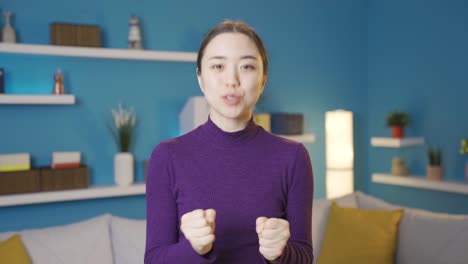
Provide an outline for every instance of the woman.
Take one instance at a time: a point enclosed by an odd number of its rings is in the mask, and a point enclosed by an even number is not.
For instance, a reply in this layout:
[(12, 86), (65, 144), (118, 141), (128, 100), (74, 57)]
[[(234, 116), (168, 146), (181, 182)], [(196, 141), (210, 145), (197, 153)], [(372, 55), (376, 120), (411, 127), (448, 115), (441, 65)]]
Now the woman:
[(253, 109), (263, 90), (267, 79), (268, 61), (264, 45), (254, 30), (242, 22), (224, 21), (212, 29), (201, 43), (197, 61), (197, 76), (199, 85), (210, 107), (209, 121), (194, 130), (180, 137), (162, 142), (153, 150), (150, 161), (146, 192), (147, 206), (147, 235), (145, 263), (312, 263), (311, 223), (313, 188), (312, 169), (308, 153), (302, 144), (274, 136), (253, 122)]

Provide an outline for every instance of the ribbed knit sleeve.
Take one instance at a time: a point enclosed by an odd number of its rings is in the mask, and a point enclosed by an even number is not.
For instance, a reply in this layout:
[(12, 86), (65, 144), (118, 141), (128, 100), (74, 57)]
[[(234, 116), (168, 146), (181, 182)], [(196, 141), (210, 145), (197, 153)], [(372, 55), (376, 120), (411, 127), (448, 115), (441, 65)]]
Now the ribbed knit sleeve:
[[(195, 252), (188, 241), (183, 236), (179, 236), (180, 228), (179, 230), (180, 223), (174, 189), (172, 175), (170, 144), (166, 143), (161, 143), (154, 149), (149, 162), (148, 173), (146, 185), (147, 227), (145, 258), (145, 264), (179, 263), (180, 264), (213, 263), (217, 257), (211, 252), (203, 256)], [(183, 237), (180, 241), (178, 237)]]
[(313, 261), (313, 256), (311, 230), (312, 206), (313, 196), (313, 178), (311, 162), (307, 149), (301, 144), (299, 144), (296, 153), (294, 165), (289, 172), (287, 209), (286, 214), (286, 220), (289, 222), (291, 235), (284, 252), (280, 258), (271, 263), (290, 264), (288, 263), (303, 264), (311, 264)]

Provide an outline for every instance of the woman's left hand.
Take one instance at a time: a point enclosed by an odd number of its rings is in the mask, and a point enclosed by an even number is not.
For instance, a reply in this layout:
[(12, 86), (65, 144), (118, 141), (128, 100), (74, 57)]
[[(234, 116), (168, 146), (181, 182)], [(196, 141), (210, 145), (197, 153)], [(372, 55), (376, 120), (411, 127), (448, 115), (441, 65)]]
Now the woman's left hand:
[(259, 250), (266, 260), (272, 261), (278, 258), (282, 255), (285, 248), (290, 235), (289, 222), (283, 219), (277, 218), (272, 218), (260, 217), (256, 219), (256, 231), (258, 235), (259, 239)]

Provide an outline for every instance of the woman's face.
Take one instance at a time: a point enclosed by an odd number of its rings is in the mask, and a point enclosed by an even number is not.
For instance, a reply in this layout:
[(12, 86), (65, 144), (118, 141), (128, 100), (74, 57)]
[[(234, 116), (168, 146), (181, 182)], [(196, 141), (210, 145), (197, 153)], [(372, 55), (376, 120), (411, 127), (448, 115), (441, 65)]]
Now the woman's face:
[(221, 122), (244, 122), (250, 119), (253, 108), (262, 92), (264, 87), (263, 72), (263, 65), (260, 53), (254, 42), (247, 36), (241, 33), (222, 33), (212, 39), (206, 47), (204, 53), (201, 63), (201, 71), (197, 78), (201, 89), (210, 106), (210, 117), (214, 120)]

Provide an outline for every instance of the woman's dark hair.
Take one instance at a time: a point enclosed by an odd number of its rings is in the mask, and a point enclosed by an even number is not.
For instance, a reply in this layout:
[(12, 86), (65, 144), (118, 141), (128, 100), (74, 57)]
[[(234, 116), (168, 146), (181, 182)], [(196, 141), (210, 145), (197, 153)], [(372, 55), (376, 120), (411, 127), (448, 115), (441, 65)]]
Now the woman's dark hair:
[(208, 32), (205, 37), (201, 43), (198, 53), (197, 60), (197, 74), (201, 74), (201, 62), (204, 55), (205, 48), (210, 42), (214, 38), (219, 35), (223, 33), (239, 33), (243, 34), (247, 36), (254, 42), (258, 49), (263, 63), (263, 72), (264, 82), (266, 81), (268, 74), (268, 58), (267, 54), (266, 49), (263, 42), (253, 28), (243, 22), (237, 21), (225, 20), (217, 25)]

